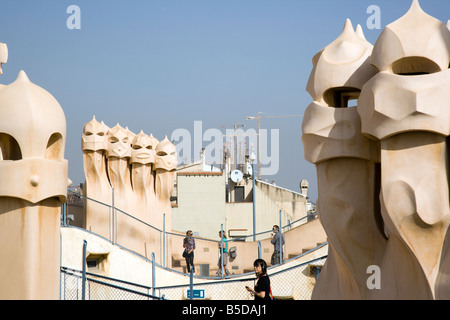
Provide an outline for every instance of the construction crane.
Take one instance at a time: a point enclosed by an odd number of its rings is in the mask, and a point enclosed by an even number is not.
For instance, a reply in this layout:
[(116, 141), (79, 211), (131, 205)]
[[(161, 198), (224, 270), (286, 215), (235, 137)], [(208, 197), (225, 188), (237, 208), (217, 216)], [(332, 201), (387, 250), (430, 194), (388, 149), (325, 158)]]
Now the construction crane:
[(257, 119), (258, 121), (257, 127), (258, 125), (257, 133), (258, 137), (257, 138), (257, 146), (258, 152), (257, 156), (258, 168), (258, 179), (261, 179), (261, 171), (260, 152), (260, 125), (261, 119), (268, 118), (278, 118), (297, 117), (303, 117), (303, 115), (283, 115), (265, 116), (261, 116), (261, 111), (260, 113), (259, 111), (257, 116), (246, 116), (246, 120)]

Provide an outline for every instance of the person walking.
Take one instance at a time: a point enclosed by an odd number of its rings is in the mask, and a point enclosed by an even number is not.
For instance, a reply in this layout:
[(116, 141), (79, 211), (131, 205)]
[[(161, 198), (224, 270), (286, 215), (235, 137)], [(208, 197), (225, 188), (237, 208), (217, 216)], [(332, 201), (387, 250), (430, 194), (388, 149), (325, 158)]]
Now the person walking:
[(195, 241), (196, 240), (192, 237), (193, 233), (190, 229), (186, 233), (186, 237), (184, 238), (183, 245), (184, 249), (183, 254), (184, 259), (185, 257), (187, 268), (187, 272), (190, 273), (191, 271), (191, 266), (195, 274), (194, 259)]
[(280, 229), (278, 225), (274, 225), (272, 231), (273, 229), (273, 233), (271, 235), (271, 242), (274, 246), (274, 251), (271, 258), (271, 265), (275, 265), (280, 263), (281, 260), (282, 262), (283, 252), (283, 246), (285, 242), (284, 238), (280, 231)]
[(219, 251), (219, 256), (218, 265), (219, 269), (217, 273), (220, 277), (222, 274), (222, 266), (223, 264), (223, 269), (226, 275), (230, 274), (228, 270), (227, 271), (228, 251), (228, 242), (224, 231), (219, 231), (219, 236), (222, 240), (218, 243)]
[(251, 287), (246, 286), (247, 291), (249, 291), (253, 295), (255, 300), (273, 300), (273, 296), (271, 290), (270, 279), (267, 273), (267, 265), (264, 259), (256, 259), (254, 262), (254, 269), (257, 279), (256, 285), (255, 285), (254, 289), (249, 288)]

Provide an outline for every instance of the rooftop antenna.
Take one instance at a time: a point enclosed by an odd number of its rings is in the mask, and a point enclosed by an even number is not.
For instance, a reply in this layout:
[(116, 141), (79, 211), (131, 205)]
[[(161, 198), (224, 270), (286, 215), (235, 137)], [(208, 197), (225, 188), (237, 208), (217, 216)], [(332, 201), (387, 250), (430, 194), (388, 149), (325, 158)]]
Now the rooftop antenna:
[(261, 111), (260, 113), (259, 111), (257, 116), (246, 116), (246, 120), (257, 119), (258, 123), (258, 128), (257, 133), (258, 137), (257, 138), (257, 153), (258, 173), (258, 179), (261, 179), (261, 165), (260, 158), (261, 154), (260, 147), (260, 125), (261, 119), (266, 118), (278, 118), (299, 117), (303, 117), (303, 115), (283, 115), (265, 116), (261, 116)]
[(245, 125), (243, 124), (238, 124), (237, 122), (233, 125), (223, 125), (220, 127), (224, 128), (228, 127), (232, 127), (234, 128), (234, 132), (233, 137), (234, 137), (233, 146), (234, 152), (233, 158), (234, 166), (236, 169), (237, 161), (237, 134), (236, 132), (239, 127), (245, 127)]

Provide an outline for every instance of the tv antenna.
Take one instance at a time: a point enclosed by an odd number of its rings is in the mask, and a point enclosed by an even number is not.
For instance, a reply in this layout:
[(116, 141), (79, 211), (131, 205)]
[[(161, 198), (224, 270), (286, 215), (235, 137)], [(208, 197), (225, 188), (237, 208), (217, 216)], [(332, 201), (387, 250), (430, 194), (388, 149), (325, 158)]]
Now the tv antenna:
[(259, 111), (257, 116), (246, 116), (246, 120), (257, 119), (258, 123), (257, 124), (258, 127), (257, 132), (257, 149), (258, 175), (258, 179), (261, 179), (261, 174), (260, 149), (260, 127), (261, 119), (268, 118), (280, 118), (299, 117), (303, 117), (303, 115), (278, 115), (268, 116), (270, 115), (265, 116), (261, 116), (261, 111), (260, 113)]

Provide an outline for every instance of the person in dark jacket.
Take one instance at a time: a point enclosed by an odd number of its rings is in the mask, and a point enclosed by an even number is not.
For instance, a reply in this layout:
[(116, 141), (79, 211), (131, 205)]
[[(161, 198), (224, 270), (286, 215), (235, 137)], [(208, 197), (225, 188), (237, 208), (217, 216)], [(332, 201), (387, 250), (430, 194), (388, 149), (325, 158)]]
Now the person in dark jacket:
[(185, 258), (187, 267), (187, 271), (189, 274), (191, 270), (191, 266), (194, 270), (193, 270), (195, 273), (194, 264), (194, 256), (195, 244), (195, 240), (196, 239), (192, 238), (193, 232), (189, 229), (186, 233), (186, 237), (184, 238), (183, 245), (184, 249), (183, 256)]
[(272, 243), (274, 247), (274, 251), (271, 258), (271, 265), (274, 265), (279, 264), (283, 256), (283, 246), (285, 242), (284, 238), (280, 231), (280, 229), (278, 225), (274, 225), (272, 231), (273, 229), (273, 233), (271, 235), (271, 243)]
[(256, 259), (254, 262), (254, 267), (255, 273), (257, 277), (257, 281), (254, 289), (249, 288), (251, 287), (246, 286), (247, 291), (249, 291), (253, 295), (255, 300), (271, 300), (273, 299), (271, 290), (270, 279), (267, 273), (267, 266), (266, 262), (262, 259)]

